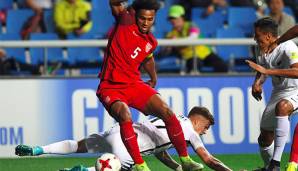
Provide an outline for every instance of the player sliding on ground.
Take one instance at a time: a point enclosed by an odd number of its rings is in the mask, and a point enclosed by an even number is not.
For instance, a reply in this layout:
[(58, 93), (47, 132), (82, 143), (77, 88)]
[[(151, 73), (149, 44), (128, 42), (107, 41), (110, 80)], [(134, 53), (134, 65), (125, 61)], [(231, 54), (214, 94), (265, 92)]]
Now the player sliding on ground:
[[(292, 142), (290, 158), (286, 168), (286, 171), (297, 171), (298, 159), (298, 124), (296, 124)], [(266, 52), (266, 53), (270, 53), (273, 49), (276, 46), (282, 43), (292, 39), (296, 37), (298, 37), (298, 24), (290, 29), (280, 37), (273, 43), (271, 45)]]
[[(64, 154), (75, 153), (98, 152), (110, 152), (118, 156), (122, 164), (122, 170), (130, 170), (134, 164), (134, 162), (122, 142), (120, 136), (120, 128), (118, 124), (102, 134), (94, 134), (80, 141), (68, 140), (63, 141), (44, 146), (39, 146), (33, 147), (25, 145), (18, 145), (16, 148), (16, 154), (22, 156), (34, 156), (44, 154)], [(215, 170), (222, 171), (229, 171), (231, 170), (207, 151), (202, 142), (200, 136), (206, 133), (210, 126), (214, 124), (214, 119), (207, 108), (201, 107), (193, 107), (189, 113), (188, 117), (180, 116), (178, 118), (185, 136), (185, 140), (194, 149), (197, 154), (207, 166)], [(168, 137), (164, 122), (160, 119), (154, 118), (143, 123), (137, 123), (133, 125), (135, 131), (137, 135), (137, 139), (140, 149), (142, 155), (148, 155), (153, 154), (168, 167), (174, 170), (179, 171), (183, 170), (180, 164), (173, 160), (166, 150), (173, 147)], [(95, 168), (86, 168), (81, 165), (67, 170), (70, 171), (89, 171)]]
[(254, 26), (255, 28), (255, 34), (254, 38), (257, 43), (261, 53), (257, 58), (257, 64), (251, 61), (247, 61), (250, 67), (251, 67), (257, 71), (256, 77), (252, 87), (252, 94), (257, 101), (262, 100), (262, 85), (265, 81), (266, 75), (271, 75), (272, 79), (273, 88), (270, 100), (266, 107), (261, 119), (261, 132), (258, 141), (262, 158), (265, 164), (264, 170), (269, 171), (279, 171), (281, 158), (288, 136), (290, 127), (289, 116), (297, 109), (298, 105), (298, 49), (293, 41), (287, 41), (278, 45), (273, 46), (271, 52), (267, 53), (268, 49), (277, 39), (277, 32), (278, 24), (270, 18), (264, 18), (255, 22)]
[[(100, 76), (100, 83), (97, 92), (97, 96), (110, 115), (119, 123), (121, 138), (128, 152), (136, 165), (137, 171), (151, 171), (141, 156), (137, 142), (137, 138), (134, 132), (131, 114), (129, 107), (135, 108), (146, 115), (154, 115), (160, 118), (164, 121), (169, 138), (177, 151), (181, 162), (182, 167), (186, 170), (194, 171), (200, 169), (200, 165), (195, 162), (189, 157), (184, 139), (182, 129), (174, 113), (162, 99), (154, 88), (157, 82), (157, 77), (153, 55), (153, 52), (157, 46), (157, 42), (150, 30), (154, 23), (155, 17), (160, 5), (157, 0), (135, 0), (131, 6), (127, 7), (126, 0), (109, 0), (110, 4), (116, 23), (115, 27), (109, 36), (109, 41), (107, 46)], [(148, 74), (151, 80), (144, 82), (141, 78), (140, 68), (142, 67)]]

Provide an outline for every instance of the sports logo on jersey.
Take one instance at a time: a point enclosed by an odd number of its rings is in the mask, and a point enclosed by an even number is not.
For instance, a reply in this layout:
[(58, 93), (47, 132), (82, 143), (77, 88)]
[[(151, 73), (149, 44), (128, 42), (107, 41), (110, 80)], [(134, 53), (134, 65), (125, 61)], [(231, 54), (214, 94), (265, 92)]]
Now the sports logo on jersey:
[(149, 42), (146, 44), (145, 51), (147, 53), (151, 50), (152, 46)]
[(296, 52), (291, 52), (291, 54), (290, 58), (293, 59), (298, 59), (298, 53)]

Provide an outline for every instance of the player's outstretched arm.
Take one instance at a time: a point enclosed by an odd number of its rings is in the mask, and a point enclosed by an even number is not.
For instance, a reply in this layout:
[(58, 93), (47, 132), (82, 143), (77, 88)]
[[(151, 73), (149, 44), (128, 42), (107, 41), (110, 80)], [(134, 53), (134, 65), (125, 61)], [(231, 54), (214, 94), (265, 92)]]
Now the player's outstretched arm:
[(294, 37), (298, 37), (298, 25), (297, 25), (293, 27), (289, 29), (289, 30), (276, 40), (276, 43), (279, 44), (291, 39), (296, 38)]
[(265, 52), (266, 53), (271, 53), (276, 46), (282, 43), (292, 39), (296, 37), (298, 37), (298, 25), (295, 25), (277, 39), (276, 40), (276, 41), (271, 44)]
[(219, 160), (217, 159), (213, 156), (203, 147), (200, 147), (196, 149), (196, 152), (197, 154), (207, 166), (214, 170), (219, 171), (233, 171), (230, 168), (225, 165)]
[(109, 0), (110, 5), (112, 12), (113, 15), (115, 16), (119, 16), (119, 15), (122, 11), (126, 10), (126, 6), (127, 0)]
[(154, 88), (157, 82), (157, 76), (155, 68), (155, 62), (153, 56), (152, 56), (150, 57), (149, 57), (144, 61), (143, 66), (144, 69), (148, 74), (150, 78), (150, 80), (146, 82), (150, 85), (150, 86)]
[(158, 159), (164, 164), (170, 168), (176, 171), (182, 171), (182, 168), (180, 164), (179, 164), (173, 159), (172, 158), (168, 153), (167, 151), (163, 151), (154, 155), (158, 158), (156, 159)]

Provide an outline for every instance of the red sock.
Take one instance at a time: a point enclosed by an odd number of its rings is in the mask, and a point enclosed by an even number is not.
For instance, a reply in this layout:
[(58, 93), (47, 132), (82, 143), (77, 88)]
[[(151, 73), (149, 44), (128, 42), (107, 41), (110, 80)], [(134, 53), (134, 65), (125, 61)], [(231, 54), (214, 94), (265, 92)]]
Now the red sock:
[(142, 164), (144, 161), (140, 153), (139, 147), (137, 143), (137, 139), (136, 135), (132, 126), (133, 123), (130, 121), (126, 121), (128, 122), (124, 122), (120, 123), (120, 132), (122, 140), (126, 148), (133, 160), (134, 160), (135, 164)]
[(298, 163), (298, 124), (296, 124), (295, 131), (293, 136), (293, 140), (291, 149), (290, 160), (288, 161)]
[(176, 149), (179, 155), (184, 157), (188, 155), (187, 151), (187, 147), (183, 132), (180, 124), (175, 115), (172, 115), (164, 121), (167, 131), (169, 137), (172, 143)]

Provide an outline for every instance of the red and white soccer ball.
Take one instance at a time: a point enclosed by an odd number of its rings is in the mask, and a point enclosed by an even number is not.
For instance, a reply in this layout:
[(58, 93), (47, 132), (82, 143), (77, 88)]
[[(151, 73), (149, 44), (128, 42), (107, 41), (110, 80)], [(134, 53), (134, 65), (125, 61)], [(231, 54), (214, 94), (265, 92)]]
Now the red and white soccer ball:
[(104, 153), (98, 158), (95, 165), (96, 171), (120, 171), (121, 167), (121, 163), (118, 157), (115, 155), (111, 153)]

